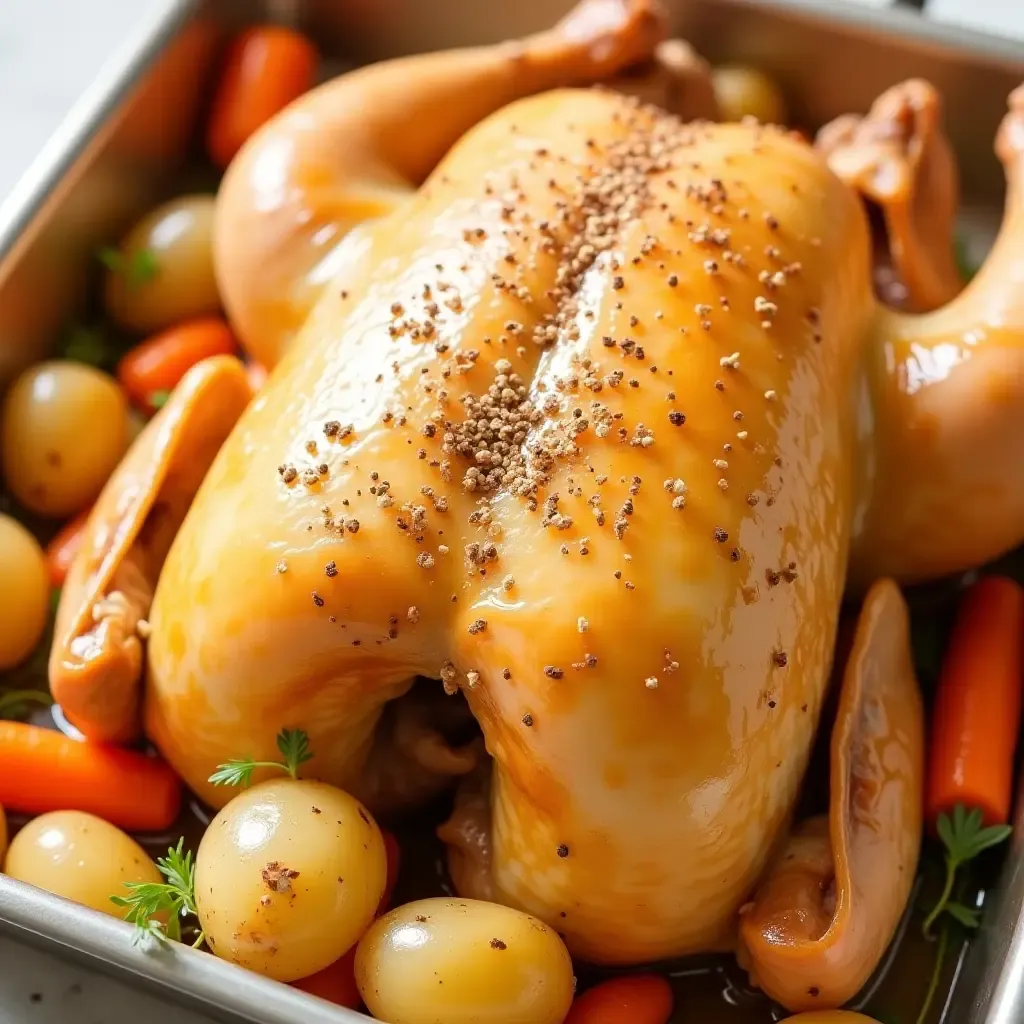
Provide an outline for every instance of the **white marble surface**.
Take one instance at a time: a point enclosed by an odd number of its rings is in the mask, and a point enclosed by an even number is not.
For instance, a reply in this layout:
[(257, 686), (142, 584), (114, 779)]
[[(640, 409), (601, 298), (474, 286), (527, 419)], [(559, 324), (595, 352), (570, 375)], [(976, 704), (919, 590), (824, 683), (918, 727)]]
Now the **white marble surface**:
[(1019, 0), (927, 0), (929, 16), (938, 20), (1001, 36), (1024, 39), (1024, 4)]
[(155, 8), (155, 0), (0, 0), (0, 127), (4, 137), (0, 150), (0, 197), (6, 195), (115, 49), (129, 37), (131, 30)]

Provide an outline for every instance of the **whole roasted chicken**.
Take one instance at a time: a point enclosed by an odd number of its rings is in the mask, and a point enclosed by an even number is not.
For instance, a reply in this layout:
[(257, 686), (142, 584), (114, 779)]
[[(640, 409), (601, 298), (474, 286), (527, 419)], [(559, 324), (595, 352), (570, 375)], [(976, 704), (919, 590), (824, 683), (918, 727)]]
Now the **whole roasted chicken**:
[[(242, 754), (268, 758), (282, 726), (305, 728), (317, 755), (309, 770), (384, 807), (416, 802), (462, 776), (454, 817), (443, 829), (460, 891), (524, 908), (555, 925), (580, 958), (622, 964), (735, 948), (757, 983), (792, 1010), (840, 1006), (864, 984), (892, 936), (914, 881), (921, 827), (922, 718), (898, 582), (924, 579), (978, 564), (1024, 538), (1024, 471), (1013, 450), (1024, 431), (1024, 258), (1020, 254), (1024, 96), (1015, 96), (997, 144), (1010, 183), (1004, 231), (984, 270), (963, 293), (947, 259), (957, 182), (933, 92), (922, 82), (896, 87), (868, 115), (831, 126), (816, 147), (778, 127), (717, 123), (705, 65), (667, 32), (655, 0), (589, 0), (551, 31), (514, 44), (408, 58), (352, 72), (305, 96), (251, 139), (228, 172), (218, 200), (217, 266), (226, 305), (248, 354), (274, 369), (254, 400), (240, 362), (224, 357), (195, 367), (132, 449), (101, 498), (63, 596), (50, 670), (55, 697), (87, 736), (120, 743), (145, 732), (202, 798), (218, 806), (227, 796), (206, 781), (217, 763)], [(829, 815), (791, 825), (834, 660), (841, 690), (831, 745)], [(464, 697), (487, 746), (446, 742), (429, 703), (406, 696), (419, 676)], [(883, 211), (887, 250), (917, 310), (898, 314), (875, 299), (867, 201)], [(840, 603), (847, 588), (864, 597), (858, 625), (836, 655)]]

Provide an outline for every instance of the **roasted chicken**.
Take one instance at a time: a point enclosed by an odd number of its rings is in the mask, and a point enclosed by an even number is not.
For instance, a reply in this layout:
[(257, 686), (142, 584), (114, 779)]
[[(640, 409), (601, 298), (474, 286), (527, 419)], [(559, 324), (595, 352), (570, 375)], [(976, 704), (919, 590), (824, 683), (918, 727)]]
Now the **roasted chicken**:
[[(251, 403), (239, 363), (226, 358), (197, 366), (147, 429), (105, 491), (63, 597), (50, 668), (54, 695), (86, 735), (122, 742), (144, 731), (203, 799), (218, 806), (229, 796), (206, 782), (215, 765), (240, 753), (266, 759), (282, 726), (305, 728), (316, 755), (309, 772), (389, 807), (465, 778), (446, 836), (461, 892), (520, 906), (556, 926), (580, 958), (622, 964), (735, 948), (756, 982), (792, 1010), (838, 1007), (865, 983), (893, 934), (913, 884), (921, 829), (922, 711), (908, 651), (907, 614), (897, 584), (974, 566), (1024, 538), (1024, 476), (1013, 448), (1024, 432), (1024, 303), (1019, 286), (1024, 95), (1015, 95), (997, 145), (1011, 185), (1003, 234), (984, 271), (944, 308), (913, 317), (883, 307), (872, 292), (872, 237), (861, 193), (885, 209), (895, 264), (924, 308), (951, 298), (941, 225), (919, 225), (912, 197), (954, 179), (933, 96), (920, 123), (881, 108), (812, 145), (781, 128), (690, 119), (715, 113), (699, 59), (665, 43), (666, 24), (653, 0), (588, 0), (557, 28), (517, 44), (409, 58), (353, 72), (307, 95), (251, 139), (230, 168), (217, 203), (217, 269), (229, 311), (247, 351), (274, 369)], [(865, 601), (845, 666), (832, 747), (829, 815), (790, 828), (833, 664), (841, 600), (849, 584)], [(465, 697), (487, 745), (447, 746), (420, 711), (384, 716), (421, 676)], [(602, 80), (675, 107), (673, 114), (614, 89), (577, 88)], [(864, 145), (888, 171), (870, 178)]]

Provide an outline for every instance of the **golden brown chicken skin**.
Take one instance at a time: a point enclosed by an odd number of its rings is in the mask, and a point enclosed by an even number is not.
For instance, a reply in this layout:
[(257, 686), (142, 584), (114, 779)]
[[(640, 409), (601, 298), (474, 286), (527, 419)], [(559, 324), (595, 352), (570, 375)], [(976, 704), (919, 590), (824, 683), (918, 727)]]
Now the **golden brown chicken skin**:
[(805, 145), (771, 129), (682, 125), (612, 94), (555, 92), (516, 104), (480, 125), (449, 154), (413, 202), (366, 233), (365, 249), (321, 300), (300, 337), (227, 442), (199, 492), (161, 575), (152, 611), (147, 731), (205, 799), (224, 800), (204, 779), (232, 750), (268, 754), (283, 722), (308, 729), (321, 776), (355, 788), (381, 708), (423, 674), (464, 689), (494, 759), (493, 874), (499, 895), (555, 921), (580, 954), (625, 963), (729, 944), (735, 916), (789, 815), (802, 776), (828, 669), (848, 543), (854, 408), (850, 396), (868, 283), (867, 237), (856, 201)]

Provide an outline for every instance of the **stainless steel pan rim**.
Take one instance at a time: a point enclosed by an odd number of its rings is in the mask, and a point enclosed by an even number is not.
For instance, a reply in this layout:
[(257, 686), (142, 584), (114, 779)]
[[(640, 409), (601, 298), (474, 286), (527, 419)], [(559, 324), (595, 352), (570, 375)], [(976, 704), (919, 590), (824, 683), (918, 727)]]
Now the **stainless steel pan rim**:
[(147, 944), (133, 944), (134, 927), (98, 912), (0, 875), (0, 929), (29, 942), (84, 958), (106, 970), (145, 978), (149, 987), (174, 1000), (202, 1004), (202, 1009), (230, 1020), (243, 1020), (261, 1024), (294, 1024), (300, 1020), (309, 1024), (355, 1024), (368, 1018), (178, 943), (162, 945), (156, 940), (147, 940)]
[(162, 0), (158, 7), (139, 23), (117, 52), (103, 65), (98, 76), (76, 103), (14, 188), (0, 203), (0, 283), (6, 263), (16, 257), (18, 248), (30, 242), (34, 223), (82, 161), (87, 159), (90, 148), (102, 144), (102, 131), (141, 78), (198, 7), (200, 0)]
[[(46, 257), (63, 238), (58, 222), (73, 198), (81, 204), (84, 186), (100, 158), (117, 157), (119, 121), (127, 102), (194, 19), (284, 17), (310, 26), (349, 58), (364, 59), (497, 38), (537, 27), (570, 6), (573, 0), (519, 0), (515, 3), (482, 3), (478, 0), (377, 0), (371, 5), (339, 0), (158, 0), (88, 89), (14, 190), (0, 204), (0, 388), (3, 382), (5, 346), (28, 344), (35, 326), (51, 340), (58, 318), (73, 314), (75, 290), (57, 288), (58, 271)], [(798, 99), (804, 89), (808, 122), (866, 107), (879, 89), (913, 73), (931, 77), (947, 97), (947, 120), (961, 160), (970, 200), (996, 205), (1001, 195), (999, 171), (992, 153), (992, 138), (1010, 88), (1024, 77), (1024, 43), (928, 20), (910, 9), (862, 7), (838, 0), (673, 0), (677, 29), (713, 59), (763, 59), (768, 70), (784, 72)], [(260, 1024), (351, 1024), (369, 1019), (186, 947), (150, 950), (133, 945), (131, 926), (0, 875), (0, 931), (91, 965), (227, 1021)], [(955, 1024), (1022, 1024), (1024, 1015), (1024, 837), (1017, 836), (998, 889), (989, 894), (983, 926), (963, 967), (963, 979), (944, 1018)], [(118, 228), (113, 222), (90, 225), (91, 236), (76, 238), (75, 256), (84, 260)], [(25, 302), (26, 281), (39, 285), (35, 309)], [(85, 262), (65, 269), (82, 279)], [(181, 74), (201, 75), (205, 68), (184, 68)], [(1016, 824), (1024, 827), (1024, 808), (1018, 808)]]

